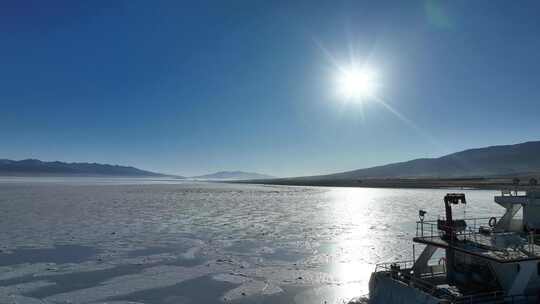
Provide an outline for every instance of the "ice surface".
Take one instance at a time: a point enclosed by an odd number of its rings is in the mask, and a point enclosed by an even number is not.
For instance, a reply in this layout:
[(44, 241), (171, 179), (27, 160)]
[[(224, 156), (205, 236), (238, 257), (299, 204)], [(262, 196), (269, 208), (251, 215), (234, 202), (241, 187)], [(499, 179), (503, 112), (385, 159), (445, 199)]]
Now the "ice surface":
[(44, 281), (33, 281), (35, 282), (30, 282), (13, 285), (9, 285), (0, 287), (0, 303), (18, 303), (17, 301), (28, 303), (33, 303), (31, 298), (24, 297), (20, 297), (21, 294), (27, 293), (37, 289), (49, 286), (55, 283)]
[(94, 287), (54, 295), (45, 299), (51, 302), (68, 303), (88, 303), (129, 294), (143, 290), (171, 286), (182, 282), (188, 280), (203, 276), (213, 272), (226, 270), (222, 267), (211, 267), (201, 266), (188, 268), (176, 266), (161, 265), (145, 269), (141, 273), (121, 276), (103, 282), (99, 285)]
[[(14, 298), (21, 303), (101, 303), (112, 301), (126, 301), (160, 303), (179, 303), (237, 301), (266, 299), (264, 303), (282, 303), (284, 299), (300, 304), (322, 299), (329, 303), (341, 303), (346, 299), (366, 293), (369, 276), (376, 263), (399, 259), (409, 259), (418, 209), (425, 209), (434, 217), (443, 211), (441, 200), (447, 190), (417, 190), (293, 187), (208, 183), (150, 184), (93, 182), (87, 179), (82, 182), (36, 182), (19, 179), (15, 181), (0, 181), (0, 230), (0, 256), (0, 303), (14, 303)], [(468, 198), (467, 215), (489, 215), (502, 212), (492, 201), (493, 191), (466, 191)]]

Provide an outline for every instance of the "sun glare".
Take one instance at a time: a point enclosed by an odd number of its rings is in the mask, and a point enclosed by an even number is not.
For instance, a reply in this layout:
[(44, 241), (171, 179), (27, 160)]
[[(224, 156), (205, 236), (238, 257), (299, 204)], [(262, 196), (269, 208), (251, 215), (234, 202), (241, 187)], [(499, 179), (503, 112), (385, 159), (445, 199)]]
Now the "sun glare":
[(351, 68), (342, 70), (338, 77), (338, 90), (340, 95), (348, 99), (358, 100), (362, 100), (375, 97), (378, 86), (377, 77), (376, 73), (372, 70), (364, 68), (362, 69), (353, 67)]

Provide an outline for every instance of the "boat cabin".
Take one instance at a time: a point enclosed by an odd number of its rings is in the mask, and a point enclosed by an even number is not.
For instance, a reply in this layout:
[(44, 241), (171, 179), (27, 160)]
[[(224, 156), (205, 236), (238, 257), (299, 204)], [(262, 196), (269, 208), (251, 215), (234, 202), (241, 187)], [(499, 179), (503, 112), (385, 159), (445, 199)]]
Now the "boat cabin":
[[(456, 218), (451, 207), (468, 203), (463, 193), (449, 193), (444, 197), (445, 217), (430, 221), (424, 220), (426, 212), (422, 210), (419, 213), (420, 219), (417, 223), (417, 233), (413, 240), (417, 246), (425, 248), (412, 263), (393, 263), (389, 265), (378, 265), (379, 269), (388, 271), (394, 279), (403, 281), (449, 303), (538, 303), (540, 296), (540, 192), (534, 191), (523, 193), (504, 191), (500, 195), (495, 197), (495, 202), (504, 208), (505, 212), (501, 217), (481, 218)], [(521, 209), (523, 216), (516, 216)]]

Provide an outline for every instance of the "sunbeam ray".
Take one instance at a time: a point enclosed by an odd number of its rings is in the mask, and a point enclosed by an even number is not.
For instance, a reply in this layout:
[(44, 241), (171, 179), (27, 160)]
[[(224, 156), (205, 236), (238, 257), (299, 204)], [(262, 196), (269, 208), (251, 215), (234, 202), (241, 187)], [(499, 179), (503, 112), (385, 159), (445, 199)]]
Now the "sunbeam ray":
[(415, 130), (419, 134), (428, 140), (431, 144), (435, 146), (439, 149), (443, 151), (445, 150), (444, 146), (438, 141), (428, 132), (409, 119), (398, 111), (387, 102), (379, 97), (374, 97), (374, 100), (380, 104), (387, 110), (394, 115), (404, 123), (408, 126)]

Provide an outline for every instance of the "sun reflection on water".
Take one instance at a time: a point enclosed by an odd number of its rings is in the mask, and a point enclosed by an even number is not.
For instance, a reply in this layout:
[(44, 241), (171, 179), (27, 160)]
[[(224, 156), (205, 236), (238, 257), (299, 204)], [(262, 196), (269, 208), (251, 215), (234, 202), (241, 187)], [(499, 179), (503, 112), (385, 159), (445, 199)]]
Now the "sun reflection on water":
[(381, 206), (376, 199), (384, 194), (381, 189), (356, 188), (338, 188), (328, 192), (328, 196), (331, 206), (329, 217), (341, 233), (335, 236), (331, 250), (333, 259), (329, 265), (330, 271), (342, 285), (337, 290), (340, 294), (340, 298), (349, 298), (368, 293), (368, 282), (375, 265), (373, 261), (377, 260), (379, 247), (376, 232), (377, 228), (380, 224), (381, 217), (377, 215), (382, 212)]

